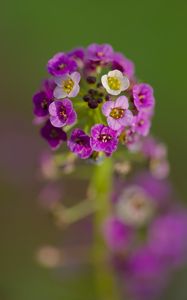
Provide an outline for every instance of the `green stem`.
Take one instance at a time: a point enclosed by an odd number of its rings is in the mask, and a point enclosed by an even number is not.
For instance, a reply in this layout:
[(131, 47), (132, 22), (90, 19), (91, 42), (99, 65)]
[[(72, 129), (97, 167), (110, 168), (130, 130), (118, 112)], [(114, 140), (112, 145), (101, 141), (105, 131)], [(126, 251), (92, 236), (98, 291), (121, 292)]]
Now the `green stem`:
[(106, 158), (102, 165), (96, 166), (92, 179), (90, 189), (91, 194), (93, 201), (95, 201), (100, 209), (97, 210), (94, 215), (95, 217), (94, 221), (95, 231), (95, 236), (93, 253), (93, 257), (95, 268), (96, 281), (97, 289), (97, 300), (114, 300), (119, 299), (117, 294), (117, 290), (114, 275), (107, 261), (107, 251), (102, 235), (102, 230), (103, 222), (110, 213), (110, 196), (112, 184), (112, 176), (113, 170), (112, 161), (110, 158)]

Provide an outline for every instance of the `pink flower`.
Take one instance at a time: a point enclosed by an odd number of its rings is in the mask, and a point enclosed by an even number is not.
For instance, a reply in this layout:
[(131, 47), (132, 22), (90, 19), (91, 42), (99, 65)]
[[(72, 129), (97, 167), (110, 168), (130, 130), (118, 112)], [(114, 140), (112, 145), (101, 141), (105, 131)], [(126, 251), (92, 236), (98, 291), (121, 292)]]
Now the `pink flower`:
[(111, 128), (114, 130), (119, 130), (122, 126), (126, 126), (131, 125), (133, 120), (133, 116), (132, 112), (128, 109), (129, 107), (128, 98), (125, 96), (119, 96), (115, 101), (111, 101), (105, 102), (102, 108), (103, 115), (104, 114), (107, 118), (107, 122), (110, 128)]

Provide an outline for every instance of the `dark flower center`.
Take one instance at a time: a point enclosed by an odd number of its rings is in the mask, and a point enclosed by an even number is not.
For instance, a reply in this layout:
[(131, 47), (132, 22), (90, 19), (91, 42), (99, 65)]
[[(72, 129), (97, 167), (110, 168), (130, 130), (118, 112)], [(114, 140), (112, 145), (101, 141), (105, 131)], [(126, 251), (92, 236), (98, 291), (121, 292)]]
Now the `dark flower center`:
[(74, 140), (75, 143), (81, 146), (85, 145), (84, 144), (84, 140), (78, 137)]
[(46, 110), (48, 107), (48, 103), (46, 99), (43, 99), (42, 103), (41, 101), (41, 105), (42, 109)]
[(113, 108), (110, 113), (110, 116), (115, 119), (119, 119), (123, 117), (124, 115), (124, 109), (123, 109), (119, 107), (115, 107), (117, 108)]
[(99, 136), (99, 140), (102, 142), (106, 143), (111, 140), (112, 140), (112, 137), (110, 135), (106, 134), (100, 134)]
[(52, 130), (51, 128), (50, 134), (50, 138), (55, 139), (58, 137), (58, 132), (53, 128)]

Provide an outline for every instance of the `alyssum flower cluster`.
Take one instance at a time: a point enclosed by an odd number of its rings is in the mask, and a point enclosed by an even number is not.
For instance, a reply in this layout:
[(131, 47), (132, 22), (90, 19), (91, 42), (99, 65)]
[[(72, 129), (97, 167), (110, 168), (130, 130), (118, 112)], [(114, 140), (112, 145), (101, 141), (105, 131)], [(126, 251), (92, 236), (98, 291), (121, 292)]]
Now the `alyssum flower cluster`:
[(67, 143), (69, 150), (83, 159), (91, 158), (95, 159), (103, 154), (109, 156), (117, 150), (119, 143), (131, 149), (132, 145), (138, 143), (143, 137), (148, 135), (154, 110), (154, 106), (155, 102), (152, 87), (145, 83), (139, 83), (135, 77), (134, 64), (120, 53), (114, 51), (110, 45), (106, 44), (100, 45), (96, 44), (92, 44), (85, 49), (78, 48), (66, 53), (57, 53), (48, 61), (47, 68), (50, 78), (44, 81), (42, 88), (33, 97), (35, 123), (42, 124), (41, 133), (42, 137), (47, 140), (51, 148), (55, 150), (63, 143)]

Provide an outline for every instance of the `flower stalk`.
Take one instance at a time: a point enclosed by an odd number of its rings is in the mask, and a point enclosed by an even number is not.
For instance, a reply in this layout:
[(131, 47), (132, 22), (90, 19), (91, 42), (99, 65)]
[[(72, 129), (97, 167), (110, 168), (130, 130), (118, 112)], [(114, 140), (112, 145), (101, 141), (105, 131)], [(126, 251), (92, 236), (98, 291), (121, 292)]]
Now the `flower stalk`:
[(97, 294), (97, 300), (112, 300), (119, 299), (117, 295), (118, 294), (115, 280), (114, 275), (106, 258), (107, 249), (102, 236), (101, 232), (104, 221), (106, 217), (110, 212), (110, 203), (109, 199), (111, 191), (112, 185), (113, 166), (112, 159), (110, 158), (104, 160), (103, 164), (98, 166), (96, 165), (90, 185), (90, 194), (93, 200), (97, 205), (100, 209), (96, 210), (94, 217), (94, 237), (93, 258), (95, 270), (95, 274)]

